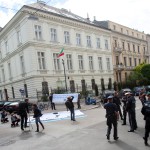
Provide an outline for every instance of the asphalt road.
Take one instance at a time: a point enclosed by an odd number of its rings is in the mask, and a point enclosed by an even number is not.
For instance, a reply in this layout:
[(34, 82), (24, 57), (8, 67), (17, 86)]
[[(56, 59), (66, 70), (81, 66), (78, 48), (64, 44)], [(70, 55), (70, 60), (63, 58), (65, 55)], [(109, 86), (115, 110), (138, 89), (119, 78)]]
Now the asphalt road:
[[(0, 150), (108, 150), (112, 149), (119, 150), (149, 150), (150, 148), (145, 146), (142, 138), (144, 134), (144, 123), (142, 114), (140, 112), (141, 107), (141, 103), (137, 99), (137, 114), (136, 112), (138, 128), (134, 133), (128, 133), (129, 125), (123, 126), (121, 121), (118, 121), (118, 132), (119, 140), (114, 142), (113, 138), (113, 134), (111, 134), (111, 138), (109, 142), (106, 138), (106, 131), (107, 129), (105, 115), (105, 109), (101, 108), (90, 109), (86, 111), (82, 111), (85, 113), (86, 117), (82, 118), (78, 118), (76, 122), (72, 122), (69, 120), (65, 120), (54, 122), (49, 122), (44, 124), (46, 129), (38, 133), (35, 133), (35, 126), (33, 123), (33, 130), (29, 131), (21, 132), (19, 127), (11, 128), (9, 123), (7, 124), (0, 124)], [(150, 144), (150, 138), (149, 141)]]

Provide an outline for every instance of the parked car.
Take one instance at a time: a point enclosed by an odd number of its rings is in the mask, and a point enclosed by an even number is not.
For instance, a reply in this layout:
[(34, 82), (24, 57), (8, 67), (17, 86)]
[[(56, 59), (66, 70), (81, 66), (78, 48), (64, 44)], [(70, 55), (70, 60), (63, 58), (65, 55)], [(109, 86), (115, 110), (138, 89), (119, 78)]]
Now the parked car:
[[(16, 101), (14, 102), (13, 102), (9, 104), (5, 107), (5, 110), (10, 113), (14, 112), (18, 112), (19, 107), (19, 103), (22, 101)], [(29, 112), (30, 111), (32, 111), (32, 103), (28, 103)]]
[(101, 101), (102, 103), (106, 103), (107, 101), (108, 96), (113, 95), (114, 95), (115, 91), (113, 90), (107, 90), (103, 91), (103, 93), (101, 95)]
[(134, 87), (133, 92), (133, 93), (135, 96), (139, 96), (139, 92), (140, 93), (142, 89), (146, 89), (143, 87)]
[(0, 112), (2, 110), (4, 105), (6, 101), (0, 101)]
[(19, 102), (13, 102), (9, 104), (5, 107), (6, 111), (10, 113), (14, 112), (18, 112), (19, 104)]
[(129, 88), (123, 88), (125, 89), (121, 89), (119, 92), (119, 97), (122, 98), (123, 98), (124, 94), (128, 92), (132, 92), (133, 91)]
[(4, 109), (5, 111), (5, 107), (14, 101), (0, 101), (0, 111)]
[(14, 102), (12, 101), (5, 101), (5, 102), (2, 109), (5, 110), (6, 110), (6, 107), (10, 104)]
[(96, 99), (95, 99), (93, 94), (88, 94), (87, 99), (85, 101), (86, 106), (87, 105), (92, 105), (90, 104), (95, 105), (96, 105)]
[(148, 85), (146, 86), (145, 87), (146, 92), (150, 92), (150, 85)]

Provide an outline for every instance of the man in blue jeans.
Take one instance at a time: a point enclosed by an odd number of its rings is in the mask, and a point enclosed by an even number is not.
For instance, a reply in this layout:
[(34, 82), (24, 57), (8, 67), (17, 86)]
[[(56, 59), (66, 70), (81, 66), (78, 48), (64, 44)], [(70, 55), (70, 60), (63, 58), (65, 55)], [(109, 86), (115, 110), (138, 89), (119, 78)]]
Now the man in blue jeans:
[(72, 121), (76, 121), (75, 118), (74, 105), (72, 101), (73, 101), (74, 97), (75, 96), (69, 96), (68, 98), (67, 96), (67, 101), (65, 103), (66, 107), (70, 110), (71, 119)]

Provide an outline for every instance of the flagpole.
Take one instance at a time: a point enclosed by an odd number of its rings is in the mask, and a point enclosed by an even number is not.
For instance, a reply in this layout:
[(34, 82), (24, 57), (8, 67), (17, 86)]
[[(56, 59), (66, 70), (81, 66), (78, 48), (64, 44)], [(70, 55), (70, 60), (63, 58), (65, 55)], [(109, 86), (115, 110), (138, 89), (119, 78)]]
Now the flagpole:
[(64, 67), (64, 73), (65, 81), (66, 93), (67, 91), (67, 84), (66, 73), (64, 61), (62, 58), (63, 69)]

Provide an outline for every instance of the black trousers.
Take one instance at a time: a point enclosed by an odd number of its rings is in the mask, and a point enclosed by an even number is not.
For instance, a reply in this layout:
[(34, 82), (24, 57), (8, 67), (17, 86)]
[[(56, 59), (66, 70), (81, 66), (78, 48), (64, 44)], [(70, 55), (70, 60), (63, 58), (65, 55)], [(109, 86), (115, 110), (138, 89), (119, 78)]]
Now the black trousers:
[(145, 140), (147, 141), (149, 136), (150, 130), (150, 120), (146, 120), (145, 123)]
[(121, 109), (119, 105), (118, 104), (117, 108), (119, 112), (119, 114), (122, 120), (122, 118), (123, 118)]
[(56, 110), (55, 107), (55, 103), (52, 102), (51, 105), (52, 110)]
[(107, 136), (110, 136), (111, 131), (112, 127), (112, 124), (114, 128), (114, 132), (113, 137), (116, 138), (118, 137), (117, 126), (117, 118), (114, 116), (109, 116), (111, 117), (107, 117), (107, 127), (108, 125), (107, 132)]
[(135, 130), (137, 128), (137, 124), (136, 119), (135, 111), (128, 111), (129, 121), (130, 126), (130, 130)]
[(123, 106), (123, 124), (126, 124), (126, 120), (127, 112), (125, 106)]
[(24, 129), (22, 128), (27, 127), (27, 121), (28, 117), (27, 119), (27, 114), (22, 114), (24, 115), (20, 115), (21, 119), (21, 129)]

